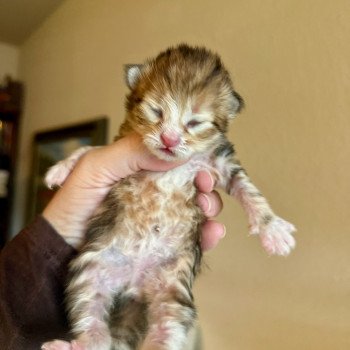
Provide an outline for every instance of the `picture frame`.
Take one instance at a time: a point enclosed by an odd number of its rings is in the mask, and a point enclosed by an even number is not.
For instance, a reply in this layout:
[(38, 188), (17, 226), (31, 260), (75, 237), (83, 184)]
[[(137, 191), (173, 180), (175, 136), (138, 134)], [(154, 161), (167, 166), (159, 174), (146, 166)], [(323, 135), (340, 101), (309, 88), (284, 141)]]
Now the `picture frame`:
[(107, 143), (108, 119), (105, 115), (89, 121), (77, 124), (70, 125), (36, 133), (33, 138), (32, 153), (32, 164), (29, 185), (27, 211), (27, 222), (32, 221), (38, 214), (42, 212), (55, 193), (55, 190), (48, 189), (44, 183), (44, 177), (48, 169), (59, 161), (67, 157), (75, 150), (83, 146), (93, 146), (104, 145)]

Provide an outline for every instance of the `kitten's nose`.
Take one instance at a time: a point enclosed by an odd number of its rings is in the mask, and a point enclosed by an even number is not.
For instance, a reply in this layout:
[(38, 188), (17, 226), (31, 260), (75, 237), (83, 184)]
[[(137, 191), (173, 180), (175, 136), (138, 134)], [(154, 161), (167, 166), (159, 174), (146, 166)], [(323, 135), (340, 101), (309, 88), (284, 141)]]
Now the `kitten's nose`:
[(175, 132), (163, 132), (160, 136), (162, 142), (164, 146), (169, 147), (173, 147), (177, 146), (180, 142), (180, 138), (178, 134)]

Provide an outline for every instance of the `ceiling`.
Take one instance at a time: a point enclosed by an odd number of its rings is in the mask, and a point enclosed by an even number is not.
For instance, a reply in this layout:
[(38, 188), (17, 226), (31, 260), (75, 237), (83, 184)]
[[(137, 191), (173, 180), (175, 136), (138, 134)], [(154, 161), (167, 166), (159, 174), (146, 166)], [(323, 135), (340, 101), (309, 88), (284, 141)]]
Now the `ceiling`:
[(30, 35), (44, 20), (48, 16), (54, 11), (63, 0), (0, 0), (0, 42), (3, 42), (14, 45), (21, 45)]

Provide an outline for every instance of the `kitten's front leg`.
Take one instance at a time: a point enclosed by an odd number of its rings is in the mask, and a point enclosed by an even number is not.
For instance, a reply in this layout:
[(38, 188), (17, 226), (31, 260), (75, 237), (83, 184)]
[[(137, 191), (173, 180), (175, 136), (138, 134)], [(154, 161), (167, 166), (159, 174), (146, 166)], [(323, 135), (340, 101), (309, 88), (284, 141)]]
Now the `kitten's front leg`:
[(73, 152), (70, 156), (65, 159), (60, 161), (49, 169), (45, 176), (45, 183), (50, 189), (56, 186), (60, 186), (64, 183), (66, 179), (73, 169), (78, 161), (84, 154), (90, 150), (96, 147), (89, 146), (85, 146), (80, 148)]
[(296, 229), (292, 224), (274, 214), (267, 201), (254, 185), (250, 181), (247, 175), (242, 171), (241, 171), (233, 177), (231, 181), (230, 192), (231, 195), (235, 196), (242, 205), (248, 215), (250, 227), (250, 233), (259, 235), (263, 246), (269, 254), (288, 255), (295, 246), (295, 240), (292, 234)]
[(295, 240), (291, 233), (296, 231), (294, 225), (277, 216), (272, 210), (265, 198), (250, 180), (238, 161), (234, 157), (234, 153), (232, 145), (227, 141), (226, 147), (221, 147), (216, 153), (215, 166), (219, 174), (219, 178), (218, 185), (227, 191), (227, 193), (237, 198), (247, 214), (250, 228), (250, 233), (256, 235), (260, 236), (263, 246), (269, 254), (288, 255), (295, 246)]

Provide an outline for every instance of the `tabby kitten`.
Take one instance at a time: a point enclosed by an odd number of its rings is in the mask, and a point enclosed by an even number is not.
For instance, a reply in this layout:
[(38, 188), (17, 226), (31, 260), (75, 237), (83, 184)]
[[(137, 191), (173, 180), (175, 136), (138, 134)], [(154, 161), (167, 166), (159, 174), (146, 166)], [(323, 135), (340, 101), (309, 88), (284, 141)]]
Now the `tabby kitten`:
[[(196, 191), (194, 179), (198, 171), (207, 170), (216, 176), (218, 186), (238, 199), (247, 213), (251, 232), (260, 236), (263, 246), (270, 254), (287, 255), (295, 245), (293, 236), (294, 226), (275, 215), (266, 200), (252, 183), (237, 159), (232, 145), (225, 137), (229, 122), (241, 109), (243, 102), (241, 98), (234, 90), (228, 73), (218, 56), (204, 48), (181, 45), (164, 51), (141, 66), (129, 66), (126, 73), (129, 90), (126, 104), (127, 116), (120, 128), (119, 138), (134, 132), (141, 135), (144, 143), (152, 153), (161, 159), (172, 161), (182, 159), (189, 160), (183, 165), (164, 173), (140, 172), (116, 183), (88, 225), (86, 244), (70, 266), (71, 277), (67, 289), (67, 302), (70, 319), (75, 340), (70, 343), (57, 340), (43, 344), (43, 349), (127, 350), (132, 349), (172, 350), (183, 349), (187, 334), (196, 319), (196, 311), (191, 290), (194, 279), (201, 267), (200, 229), (204, 219), (202, 212), (196, 205)], [(51, 168), (47, 175), (47, 182), (49, 186), (62, 184), (79, 157), (89, 149), (84, 148), (75, 152), (71, 157)]]

